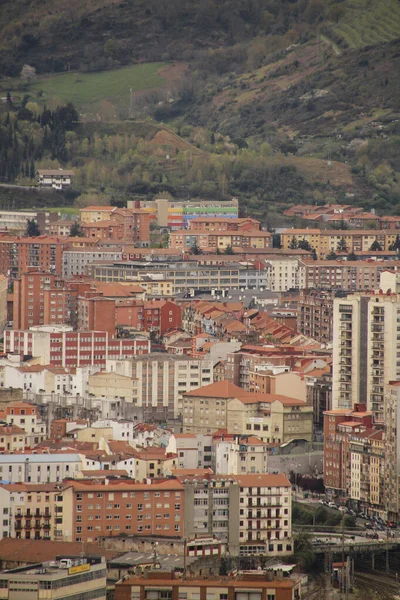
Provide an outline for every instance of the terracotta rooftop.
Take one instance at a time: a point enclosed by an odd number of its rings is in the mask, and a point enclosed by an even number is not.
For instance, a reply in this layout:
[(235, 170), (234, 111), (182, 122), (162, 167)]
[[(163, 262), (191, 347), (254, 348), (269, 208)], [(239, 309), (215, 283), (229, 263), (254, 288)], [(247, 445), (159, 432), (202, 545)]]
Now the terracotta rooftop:
[(9, 538), (0, 539), (0, 561), (8, 561), (32, 564), (55, 560), (56, 556), (80, 556), (82, 551), (90, 555), (99, 556), (104, 556), (108, 559), (114, 558), (119, 552), (104, 549), (95, 544), (76, 542), (62, 542), (46, 540), (23, 539)]
[(210, 398), (215, 398), (230, 399), (237, 398), (242, 402), (248, 404), (258, 402), (270, 403), (277, 401), (285, 405), (300, 406), (304, 406), (307, 404), (300, 400), (277, 394), (266, 394), (249, 392), (226, 380), (222, 381), (216, 382), (191, 391), (184, 394), (185, 397)]

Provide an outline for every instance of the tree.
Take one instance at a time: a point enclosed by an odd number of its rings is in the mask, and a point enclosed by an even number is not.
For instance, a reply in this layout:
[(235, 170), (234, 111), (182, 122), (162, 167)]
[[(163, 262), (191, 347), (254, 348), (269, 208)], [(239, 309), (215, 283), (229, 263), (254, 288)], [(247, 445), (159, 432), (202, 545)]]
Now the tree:
[(357, 260), (357, 256), (354, 252), (350, 252), (347, 257), (347, 260), (350, 261), (355, 261)]
[(192, 255), (198, 255), (202, 254), (202, 251), (197, 244), (196, 242), (192, 247), (190, 252), (191, 252)]
[(315, 248), (313, 248), (312, 251), (312, 256), (313, 260), (316, 260), (314, 261), (318, 260), (318, 258)]
[(381, 251), (382, 249), (382, 247), (380, 243), (376, 240), (371, 244), (370, 250), (373, 251)]
[(84, 234), (79, 223), (76, 220), (72, 225), (70, 229), (70, 233), (69, 236), (72, 237), (82, 237)]
[(395, 251), (399, 252), (400, 250), (400, 237), (399, 233), (396, 237), (396, 240), (389, 246), (389, 250), (391, 251)]
[(289, 249), (296, 249), (298, 248), (298, 244), (296, 239), (294, 235), (289, 245)]
[(28, 82), (28, 84), (31, 80), (36, 78), (36, 69), (28, 64), (24, 64), (21, 71), (20, 76), (22, 80)]
[(310, 253), (313, 249), (308, 241), (308, 240), (303, 239), (298, 242), (298, 248), (303, 250), (310, 251)]
[(346, 244), (345, 238), (342, 235), (342, 237), (339, 241), (337, 245), (337, 250), (341, 252), (345, 252), (349, 249), (348, 248)]
[(337, 255), (333, 250), (326, 256), (326, 260), (335, 260), (337, 259)]
[(225, 249), (224, 254), (227, 255), (233, 255), (234, 253), (233, 249), (231, 245), (228, 245)]
[(37, 222), (33, 219), (28, 219), (27, 222), (26, 232), (26, 236), (31, 237), (35, 237), (41, 235)]

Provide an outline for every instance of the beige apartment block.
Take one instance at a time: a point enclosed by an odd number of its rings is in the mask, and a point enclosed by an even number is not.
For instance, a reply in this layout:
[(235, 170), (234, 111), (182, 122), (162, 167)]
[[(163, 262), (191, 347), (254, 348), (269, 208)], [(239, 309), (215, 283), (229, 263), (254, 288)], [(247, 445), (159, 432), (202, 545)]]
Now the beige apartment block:
[(396, 294), (368, 293), (358, 293), (344, 298), (334, 300), (333, 372), (333, 408), (342, 408), (351, 409), (357, 404), (366, 402), (368, 410), (374, 411), (376, 419), (383, 422), (384, 410), (384, 385), (400, 378), (400, 297)]
[(303, 401), (284, 396), (269, 394), (259, 394), (246, 391), (227, 381), (222, 381), (184, 394), (183, 425), (183, 433), (212, 433), (222, 428), (233, 434), (257, 435), (263, 442), (279, 444), (296, 439), (311, 441), (312, 437), (313, 409)]
[(120, 374), (113, 371), (102, 371), (89, 375), (88, 381), (88, 394), (92, 394), (97, 397), (104, 397), (113, 398), (118, 397), (119, 399), (123, 398), (126, 402), (133, 403), (137, 403), (138, 393), (138, 383), (136, 379), (131, 377)]

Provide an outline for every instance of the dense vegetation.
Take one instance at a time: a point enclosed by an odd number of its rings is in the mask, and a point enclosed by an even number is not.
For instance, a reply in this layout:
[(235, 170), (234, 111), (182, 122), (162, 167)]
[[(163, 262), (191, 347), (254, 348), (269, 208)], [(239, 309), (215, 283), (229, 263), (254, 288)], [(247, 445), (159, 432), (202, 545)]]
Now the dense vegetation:
[[(75, 171), (74, 190), (57, 197), (60, 205), (77, 197), (76, 203), (122, 201), (132, 194), (151, 198), (162, 192), (181, 198), (204, 197), (221, 199), (239, 196), (242, 213), (252, 214), (271, 227), (282, 224), (282, 207), (292, 203), (352, 202), (381, 211), (398, 213), (400, 204), (400, 133), (398, 95), (400, 80), (400, 3), (390, 0), (375, 3), (368, 0), (227, 0), (218, 3), (206, 0), (139, 1), (73, 3), (65, 7), (61, 1), (35, 0), (28, 5), (19, 0), (0, 6), (0, 21), (3, 25), (0, 47), (0, 72), (17, 77), (0, 82), (4, 97), (9, 89), (11, 94), (0, 107), (0, 151), (3, 181), (32, 185), (35, 168), (68, 166)], [(56, 114), (72, 99), (78, 114), (73, 127), (60, 126)], [(30, 202), (28, 195), (19, 194), (10, 204)], [(50, 203), (50, 194), (34, 202)], [(35, 75), (51, 71), (67, 73), (55, 75)], [(43, 115), (52, 115), (49, 122), (43, 123)], [(144, 60), (163, 61), (133, 65)]]

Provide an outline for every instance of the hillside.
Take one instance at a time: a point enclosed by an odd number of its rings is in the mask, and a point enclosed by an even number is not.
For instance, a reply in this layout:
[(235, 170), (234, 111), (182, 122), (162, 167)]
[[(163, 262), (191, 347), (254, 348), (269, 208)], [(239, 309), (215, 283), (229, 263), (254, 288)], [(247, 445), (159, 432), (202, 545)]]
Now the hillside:
[[(0, 22), (3, 26), (0, 49), (0, 70), (16, 76), (25, 61), (36, 68), (39, 76), (23, 83), (17, 76), (0, 81), (4, 96), (9, 89), (17, 99), (13, 108), (20, 123), (17, 128), (6, 114), (7, 107), (3, 105), (3, 124), (0, 133), (12, 140), (23, 167), (12, 164), (4, 170), (3, 180), (31, 184), (32, 166), (71, 166), (77, 175), (70, 200), (78, 202), (122, 200), (132, 194), (150, 197), (166, 191), (177, 197), (241, 198), (241, 213), (254, 215), (271, 227), (282, 223), (281, 206), (299, 202), (349, 201), (380, 211), (396, 213), (400, 210), (400, 108), (397, 95), (400, 88), (400, 3), (396, 0), (331, 0), (228, 0), (214, 4), (208, 0), (159, 2), (92, 0), (86, 4), (73, 2), (69, 13), (61, 1), (35, 0), (27, 5), (20, 0), (0, 5)], [(55, 125), (52, 147), (42, 146), (44, 117), (37, 117), (45, 107), (53, 109), (70, 101), (77, 107), (80, 124), (62, 133), (61, 144)], [(22, 101), (32, 114), (19, 107)]]

